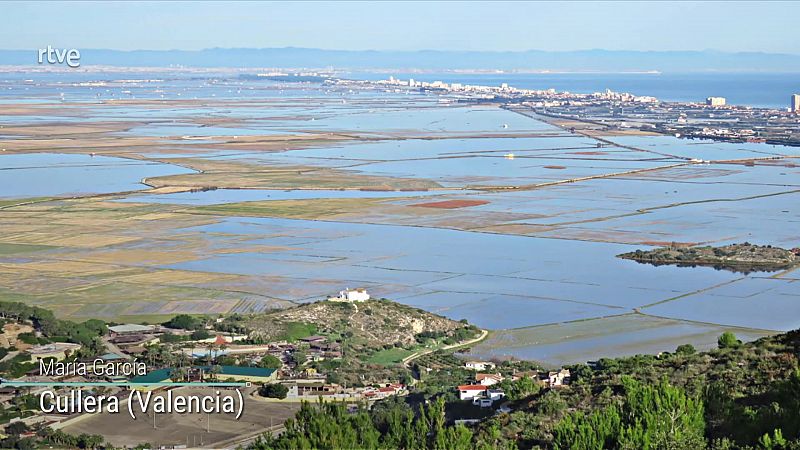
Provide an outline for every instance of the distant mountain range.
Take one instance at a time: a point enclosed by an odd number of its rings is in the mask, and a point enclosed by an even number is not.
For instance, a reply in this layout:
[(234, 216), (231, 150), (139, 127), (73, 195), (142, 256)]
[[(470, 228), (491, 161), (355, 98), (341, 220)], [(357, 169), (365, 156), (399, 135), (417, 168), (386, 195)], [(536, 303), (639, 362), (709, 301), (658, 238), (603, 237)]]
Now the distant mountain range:
[[(750, 52), (732, 53), (713, 51), (625, 51), (591, 50), (555, 52), (534, 50), (519, 52), (456, 51), (348, 51), (290, 47), (257, 49), (243, 48), (215, 48), (196, 51), (174, 50), (145, 50), (127, 51), (96, 49), (81, 49), (81, 65), (138, 66), (164, 67), (169, 66), (251, 68), (261, 67), (304, 68), (456, 70), (501, 70), (591, 72), (637, 72), (641, 71), (686, 72), (720, 71), (729, 72), (800, 72), (800, 55)], [(37, 65), (37, 53), (35, 49), (27, 50), (0, 50), (0, 65)]]

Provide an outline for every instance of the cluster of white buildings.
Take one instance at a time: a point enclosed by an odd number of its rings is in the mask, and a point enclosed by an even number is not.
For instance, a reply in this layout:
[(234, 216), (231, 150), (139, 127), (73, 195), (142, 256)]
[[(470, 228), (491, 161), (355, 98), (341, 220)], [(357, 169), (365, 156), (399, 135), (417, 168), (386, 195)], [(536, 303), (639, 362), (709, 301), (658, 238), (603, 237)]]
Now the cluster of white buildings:
[(567, 92), (558, 92), (554, 89), (541, 90), (523, 89), (513, 87), (504, 82), (497, 86), (474, 85), (458, 83), (447, 83), (440, 81), (427, 82), (417, 81), (412, 78), (406, 81), (391, 77), (387, 80), (380, 80), (374, 83), (379, 85), (401, 87), (447, 91), (451, 93), (476, 94), (482, 94), (488, 96), (503, 95), (550, 97), (555, 103), (543, 106), (557, 106), (565, 102), (606, 100), (611, 101), (641, 103), (658, 103), (658, 99), (651, 96), (638, 96), (628, 93), (618, 93), (608, 89), (604, 92), (597, 92), (590, 94), (574, 94)]
[[(460, 385), (456, 387), (460, 400), (470, 400), (474, 405), (482, 407), (491, 407), (494, 402), (501, 400), (506, 397), (504, 391), (498, 387), (492, 388), (506, 379), (501, 373), (485, 373), (485, 370), (494, 370), (496, 366), (493, 362), (475, 361), (467, 361), (463, 367), (476, 371), (474, 384)], [(534, 371), (526, 373), (518, 373), (512, 376), (510, 380), (514, 381), (524, 378), (530, 378), (544, 387), (555, 389), (568, 386), (571, 380), (570, 369), (562, 369), (556, 371), (542, 372)]]
[(314, 400), (320, 398), (344, 400), (365, 400), (367, 401), (384, 399), (391, 396), (407, 394), (407, 389), (402, 383), (388, 383), (378, 386), (356, 387), (346, 388), (337, 384), (325, 384), (323, 379), (320, 383), (308, 382), (298, 382), (287, 384), (288, 389), (287, 398), (296, 399), (305, 399)]

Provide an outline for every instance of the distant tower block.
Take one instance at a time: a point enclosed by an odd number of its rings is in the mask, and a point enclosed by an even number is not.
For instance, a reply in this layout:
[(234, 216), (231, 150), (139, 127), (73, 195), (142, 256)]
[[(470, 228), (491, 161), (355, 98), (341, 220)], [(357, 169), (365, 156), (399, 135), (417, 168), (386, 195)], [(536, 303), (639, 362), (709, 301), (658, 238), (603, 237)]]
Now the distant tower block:
[(791, 101), (790, 110), (797, 113), (800, 112), (800, 94), (793, 94), (791, 97)]
[(725, 106), (726, 104), (726, 98), (724, 97), (708, 97), (706, 100), (706, 105), (709, 106)]

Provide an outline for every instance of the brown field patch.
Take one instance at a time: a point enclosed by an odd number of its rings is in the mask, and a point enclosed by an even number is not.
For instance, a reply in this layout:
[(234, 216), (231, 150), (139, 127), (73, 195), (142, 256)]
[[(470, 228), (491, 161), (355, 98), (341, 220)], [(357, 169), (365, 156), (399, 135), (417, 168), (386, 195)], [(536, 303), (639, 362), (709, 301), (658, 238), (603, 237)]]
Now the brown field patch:
[(237, 275), (221, 274), (174, 270), (168, 270), (164, 269), (146, 273), (132, 275), (118, 278), (119, 281), (131, 283), (144, 284), (183, 285), (203, 284), (211, 282), (235, 281), (242, 277)]
[(561, 170), (567, 169), (566, 168), (566, 166), (556, 165), (547, 165), (543, 167), (546, 169)]
[(477, 200), (448, 200), (436, 202), (424, 203), (409, 205), (410, 206), (431, 208), (446, 209), (453, 209), (477, 206), (484, 205), (490, 203), (489, 201)]
[(166, 249), (149, 249), (134, 248), (130, 249), (119, 249), (95, 252), (87, 255), (78, 256), (87, 262), (96, 262), (112, 264), (131, 265), (157, 265), (174, 264), (198, 258), (194, 252), (172, 248)]
[(131, 271), (133, 270), (118, 266), (113, 266), (106, 264), (75, 261), (39, 261), (20, 264), (6, 264), (0, 265), (0, 267), (10, 270), (20, 269), (40, 272), (55, 273), (61, 276), (78, 276), (99, 275), (124, 271)]
[(98, 248), (113, 245), (132, 242), (140, 239), (133, 237), (91, 234), (80, 234), (72, 236), (66, 236), (53, 233), (28, 233), (3, 238), (4, 242), (13, 243), (49, 245), (67, 247), (90, 248)]

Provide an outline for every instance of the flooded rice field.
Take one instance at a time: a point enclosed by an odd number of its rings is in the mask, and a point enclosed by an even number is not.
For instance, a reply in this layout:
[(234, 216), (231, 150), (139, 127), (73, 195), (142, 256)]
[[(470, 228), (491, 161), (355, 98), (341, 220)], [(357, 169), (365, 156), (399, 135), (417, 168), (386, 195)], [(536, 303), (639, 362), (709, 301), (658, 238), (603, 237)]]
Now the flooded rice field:
[(149, 161), (139, 161), (113, 157), (82, 155), (76, 154), (37, 153), (35, 154), (0, 154), (0, 198), (16, 198), (58, 196), (60, 197), (142, 190), (149, 187), (141, 182), (144, 178), (151, 177), (192, 173), (192, 170), (177, 166)]
[(438, 196), (445, 194), (459, 192), (446, 190), (428, 191), (371, 191), (349, 190), (270, 190), (248, 189), (219, 189), (215, 190), (191, 192), (182, 192), (167, 194), (145, 194), (126, 197), (117, 201), (129, 203), (153, 203), (191, 205), (209, 205), (256, 201), (285, 200), (330, 199), (339, 198), (378, 198), (411, 197), (422, 197), (434, 195)]

